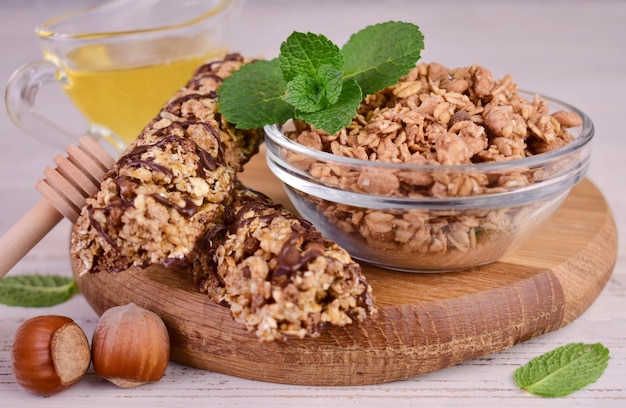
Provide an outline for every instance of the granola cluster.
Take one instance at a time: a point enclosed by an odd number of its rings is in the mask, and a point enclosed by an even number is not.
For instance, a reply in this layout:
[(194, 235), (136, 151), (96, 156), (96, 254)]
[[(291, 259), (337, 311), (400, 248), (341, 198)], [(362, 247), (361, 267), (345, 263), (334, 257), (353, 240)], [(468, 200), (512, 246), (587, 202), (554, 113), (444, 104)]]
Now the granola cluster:
[[(564, 111), (550, 112), (548, 103), (537, 96), (530, 100), (521, 95), (510, 75), (496, 81), (490, 71), (478, 65), (452, 69), (436, 63), (418, 65), (396, 84), (364, 98), (356, 117), (348, 127), (332, 135), (296, 121), (294, 130), (284, 132), (300, 144), (337, 155), (370, 161), (435, 166), (433, 171), (390, 170), (370, 167), (358, 169), (314, 161), (293, 153), (288, 160), (324, 184), (345, 190), (390, 197), (429, 197), (440, 198), (473, 196), (501, 192), (519, 188), (539, 181), (548, 176), (548, 169), (519, 169), (510, 172), (492, 173), (453, 170), (446, 166), (508, 161), (547, 152), (571, 142), (572, 136), (566, 128), (581, 126), (582, 120), (577, 113)], [(400, 256), (419, 253), (423, 264), (439, 269), (446, 256), (452, 268), (464, 265), (468, 257), (476, 257), (480, 241), (495, 240), (512, 235), (529, 208), (444, 211), (412, 210), (374, 210), (338, 204), (305, 196), (329, 221), (346, 234), (355, 234), (362, 237), (371, 248)]]
[(174, 95), (105, 176), (98, 193), (88, 199), (72, 231), (70, 251), (76, 272), (81, 275), (103, 271), (114, 272), (160, 264), (171, 269), (191, 271), (201, 291), (208, 293), (212, 300), (230, 305), (233, 317), (264, 340), (279, 339), (288, 336), (316, 336), (325, 324), (344, 325), (373, 312), (370, 287), (361, 275), (361, 269), (344, 250), (322, 237), (305, 221), (293, 216), (258, 193), (246, 189), (238, 182), (237, 174), (258, 148), (263, 139), (262, 130), (238, 130), (217, 112), (217, 91), (223, 79), (249, 61), (238, 54), (230, 54), (222, 60), (209, 62), (198, 69), (188, 84)]

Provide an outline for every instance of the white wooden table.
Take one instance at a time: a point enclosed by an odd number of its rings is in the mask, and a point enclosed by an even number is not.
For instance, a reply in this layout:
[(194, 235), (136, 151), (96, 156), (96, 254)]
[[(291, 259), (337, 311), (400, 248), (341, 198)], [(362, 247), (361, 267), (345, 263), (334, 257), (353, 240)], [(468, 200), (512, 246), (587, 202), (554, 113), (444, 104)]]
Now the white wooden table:
[[(427, 39), (422, 61), (436, 61), (451, 67), (480, 63), (499, 76), (509, 73), (524, 88), (562, 99), (586, 111), (596, 123), (596, 139), (589, 178), (601, 189), (614, 212), (620, 237), (626, 235), (626, 138), (618, 125), (625, 119), (626, 65), (626, 3), (615, 0), (532, 2), (486, 0), (482, 1), (338, 0), (249, 0), (240, 14), (241, 28), (236, 32), (233, 49), (252, 56), (276, 56), (280, 42), (294, 30), (323, 33), (340, 45), (349, 35), (368, 24), (395, 19), (419, 24)], [(26, 318), (43, 314), (62, 314), (74, 318), (91, 337), (98, 317), (80, 295), (59, 306), (40, 309), (0, 306), (0, 407), (143, 406), (247, 406), (266, 407), (289, 406), (475, 406), (626, 407), (626, 247), (621, 242), (613, 276), (594, 304), (576, 321), (562, 329), (505, 350), (437, 372), (388, 384), (357, 387), (306, 387), (256, 382), (170, 364), (161, 383), (128, 390), (118, 389), (89, 372), (85, 380), (65, 392), (44, 400), (27, 392), (16, 384), (11, 372), (10, 353), (14, 331)], [(570, 342), (602, 342), (612, 352), (608, 368), (598, 382), (565, 398), (550, 400), (532, 396), (516, 388), (512, 377), (515, 369), (535, 356)], [(5, 233), (40, 197), (33, 185), (58, 152), (26, 136), (13, 125), (2, 106), (0, 113), (0, 234)], [(32, 27), (61, 13), (96, 1), (3, 0), (0, 4), (0, 82), (5, 83), (18, 65), (41, 58)], [(64, 220), (12, 269), (11, 274), (40, 273), (71, 275), (68, 253), (69, 222)], [(80, 134), (85, 124), (59, 90), (48, 90), (42, 97), (54, 116)]]

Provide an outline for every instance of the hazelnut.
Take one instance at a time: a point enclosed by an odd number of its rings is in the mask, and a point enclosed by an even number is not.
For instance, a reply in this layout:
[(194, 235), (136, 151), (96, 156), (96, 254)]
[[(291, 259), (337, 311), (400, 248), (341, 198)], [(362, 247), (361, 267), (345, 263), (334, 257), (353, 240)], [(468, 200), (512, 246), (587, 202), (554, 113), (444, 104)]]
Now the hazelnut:
[(126, 305), (112, 307), (102, 314), (95, 329), (92, 340), (92, 357), (94, 370), (96, 374), (122, 388), (131, 388), (147, 383), (160, 381), (168, 364), (170, 352), (169, 336), (165, 325), (159, 316), (132, 303)]
[(13, 373), (18, 384), (31, 392), (45, 396), (49, 396), (59, 392), (71, 386), (83, 378), (89, 366), (91, 359), (88, 339), (83, 331), (73, 320), (68, 317), (52, 315), (45, 315), (32, 318), (26, 321), (17, 329), (12, 349), (12, 359)]

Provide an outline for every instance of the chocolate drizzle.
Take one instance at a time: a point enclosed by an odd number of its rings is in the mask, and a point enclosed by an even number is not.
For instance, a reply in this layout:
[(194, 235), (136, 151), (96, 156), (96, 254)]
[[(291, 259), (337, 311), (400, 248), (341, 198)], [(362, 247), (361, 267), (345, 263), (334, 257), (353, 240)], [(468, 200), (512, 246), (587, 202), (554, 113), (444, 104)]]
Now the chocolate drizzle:
[[(191, 90), (199, 90), (202, 85), (202, 81), (208, 79), (213, 79), (215, 82), (220, 83), (223, 81), (223, 78), (217, 75), (213, 74), (208, 74), (199, 76), (189, 81), (186, 87)], [(206, 95), (207, 98), (213, 99), (217, 99), (217, 95), (218, 95), (216, 91), (209, 91)]]
[[(280, 216), (285, 217), (295, 218), (294, 216), (284, 211), (284, 207), (279, 204), (273, 204), (267, 201), (253, 200), (242, 206), (236, 213), (234, 222), (229, 225), (228, 232), (232, 234), (238, 230), (256, 219), (264, 223), (271, 223), (272, 219)], [(245, 217), (245, 214), (251, 211), (257, 214), (249, 217)], [(267, 214), (259, 214), (266, 210), (272, 210)]]
[[(227, 226), (221, 223), (218, 223), (207, 229), (196, 244), (196, 254), (198, 257), (192, 262), (199, 262), (202, 266), (202, 276), (195, 276), (195, 283), (200, 287), (204, 285), (207, 280), (215, 280), (220, 287), (225, 285), (223, 280), (217, 272), (217, 260), (215, 256), (216, 251), (219, 246), (224, 240), (227, 234)], [(190, 269), (194, 266), (190, 264)]]
[(310, 236), (306, 233), (301, 232), (292, 234), (284, 243), (278, 255), (278, 263), (276, 268), (272, 273), (270, 278), (273, 283), (278, 283), (283, 280), (292, 276), (304, 266), (318, 257), (323, 255), (321, 251), (315, 247), (308, 248), (302, 252), (298, 247), (305, 247), (306, 241)]
[[(253, 221), (257, 220), (265, 224), (270, 224), (274, 218), (286, 218), (298, 220), (292, 227), (293, 234), (284, 242), (277, 257), (277, 267), (269, 273), (268, 279), (274, 284), (285, 286), (294, 274), (303, 269), (306, 265), (320, 256), (324, 256), (322, 248), (328, 243), (309, 221), (298, 218), (289, 212), (280, 204), (274, 204), (266, 196), (261, 196), (248, 202), (239, 208), (232, 221), (227, 227), (227, 234), (233, 234)], [(258, 249), (258, 241), (249, 236), (244, 242), (244, 253), (248, 256)]]
[(231, 53), (224, 56), (223, 60), (216, 60), (208, 62), (204, 64), (197, 68), (193, 75), (194, 78), (203, 74), (208, 73), (213, 73), (215, 65), (220, 65), (228, 61), (243, 61), (243, 56), (238, 53)]
[(175, 210), (181, 215), (185, 217), (189, 218), (196, 214), (198, 207), (193, 201), (188, 198), (184, 198), (185, 206), (181, 206), (158, 194), (152, 194), (148, 196), (160, 203)]
[[(143, 154), (154, 148), (160, 149), (169, 144), (179, 144), (185, 149), (193, 149), (199, 159), (198, 164), (198, 174), (204, 169), (213, 170), (220, 164), (207, 152), (199, 147), (193, 140), (177, 136), (170, 132), (154, 144), (140, 145), (119, 159), (116, 165), (118, 169), (124, 167), (136, 167), (140, 166), (164, 174), (171, 182), (174, 178), (174, 173), (166, 167), (149, 160), (142, 159)], [(119, 217), (118, 210), (123, 210), (133, 206), (136, 195), (137, 182), (126, 176), (117, 175), (114, 180), (120, 196), (118, 200), (102, 208), (88, 207), (88, 218), (90, 223), (100, 236), (112, 246), (116, 248), (115, 242), (93, 216), (93, 211), (100, 211), (104, 213), (108, 223), (113, 223), (113, 218)], [(175, 203), (163, 196), (158, 194), (148, 195), (161, 204), (173, 209), (183, 216), (189, 218), (195, 215), (199, 207), (189, 198), (184, 198), (185, 205), (183, 206)]]
[[(178, 144), (188, 150), (193, 150), (198, 159), (198, 168), (195, 174), (199, 177), (205, 177), (204, 170), (213, 171), (219, 166), (224, 166), (223, 158), (224, 154), (222, 145), (218, 134), (209, 124), (202, 123), (203, 127), (215, 137), (218, 147), (218, 157), (213, 157), (210, 153), (198, 146), (196, 142), (191, 139), (178, 136), (172, 133), (163, 136), (161, 140), (153, 144), (137, 146), (134, 150), (130, 152), (118, 160), (117, 168), (127, 166), (132, 167), (142, 166), (162, 173), (172, 180), (174, 176), (173, 172), (169, 169), (156, 163), (152, 160), (144, 160), (140, 157), (151, 148), (161, 148), (165, 145), (170, 144)], [(182, 126), (184, 130), (191, 124), (186, 122), (175, 126)]]
[(142, 155), (150, 149), (154, 147), (160, 148), (165, 143), (178, 137), (171, 135), (165, 137), (156, 143), (149, 145), (140, 145), (119, 159), (116, 165), (118, 169), (126, 166), (131, 167), (145, 167), (163, 174), (173, 180), (174, 175), (172, 171), (164, 166), (158, 164), (151, 160), (142, 160)]
[(132, 201), (126, 201), (121, 199), (104, 207), (94, 207), (91, 205), (87, 205), (87, 214), (90, 224), (105, 241), (110, 244), (113, 249), (117, 250), (117, 245), (105, 230), (105, 228), (95, 219), (93, 215), (96, 210), (104, 213), (108, 223), (115, 224), (118, 217), (119, 219), (119, 214), (127, 208), (133, 205)]
[(123, 164), (129, 167), (144, 167), (162, 173), (171, 179), (175, 176), (169, 169), (150, 160), (130, 160)]
[[(104, 240), (110, 244), (113, 248), (117, 248), (115, 241), (105, 231), (104, 227), (94, 218), (93, 214), (95, 211), (99, 211), (103, 213), (109, 222), (118, 215), (112, 216), (110, 215), (118, 210), (123, 210), (134, 206), (134, 199), (125, 200), (121, 200), (103, 207), (94, 207), (90, 205), (87, 206), (87, 213), (90, 224)], [(181, 215), (188, 218), (192, 217), (197, 213), (198, 209), (197, 205), (187, 198), (185, 200), (185, 206), (181, 206), (158, 194), (150, 194), (149, 197), (162, 204), (175, 210)]]
[(199, 100), (204, 98), (207, 96), (197, 93), (190, 93), (192, 94), (187, 94), (174, 99), (165, 106), (163, 110), (177, 116), (182, 116), (182, 107), (183, 103), (192, 100)]

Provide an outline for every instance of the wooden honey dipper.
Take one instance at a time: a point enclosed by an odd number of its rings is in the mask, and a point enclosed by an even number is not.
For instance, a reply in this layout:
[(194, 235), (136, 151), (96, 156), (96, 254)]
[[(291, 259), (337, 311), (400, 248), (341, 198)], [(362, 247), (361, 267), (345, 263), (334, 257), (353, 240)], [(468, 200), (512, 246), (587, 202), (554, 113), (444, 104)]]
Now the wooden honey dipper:
[(36, 188), (44, 197), (28, 211), (6, 234), (0, 238), (0, 279), (42, 239), (64, 217), (75, 223), (78, 218), (86, 198), (94, 194), (99, 190), (104, 174), (115, 164), (115, 160), (90, 136), (84, 136), (78, 139), (78, 145), (71, 145), (66, 148), (67, 157), (60, 154), (55, 158), (56, 168), (48, 166), (44, 171), (45, 178), (37, 181)]

